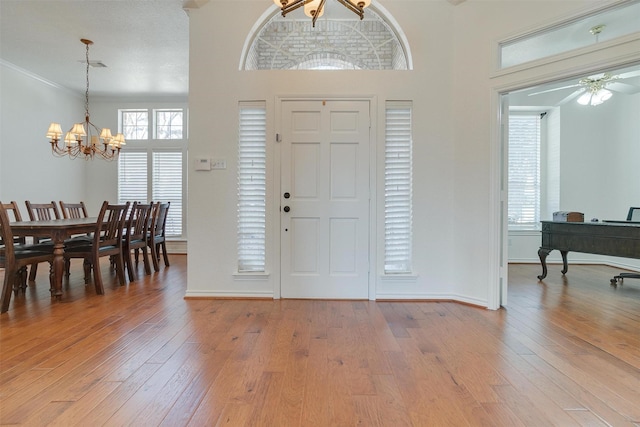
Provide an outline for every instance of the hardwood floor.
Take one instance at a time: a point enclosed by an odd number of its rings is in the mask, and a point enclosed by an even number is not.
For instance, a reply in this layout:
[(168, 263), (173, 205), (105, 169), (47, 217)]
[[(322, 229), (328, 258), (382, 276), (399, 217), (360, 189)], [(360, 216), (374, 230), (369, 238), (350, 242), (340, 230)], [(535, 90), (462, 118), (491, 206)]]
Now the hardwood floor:
[(608, 281), (617, 268), (572, 265), (565, 280), (553, 264), (545, 283), (538, 283), (539, 265), (511, 265), (508, 308), (496, 312), (449, 302), (401, 302), (274, 300), (185, 300), (186, 257), (172, 256), (172, 266), (146, 277), (139, 266), (141, 280), (120, 288), (114, 275), (104, 266), (105, 296), (96, 296), (93, 286), (83, 286), (80, 263), (75, 263), (62, 302), (51, 302), (44, 270), (24, 296), (13, 297), (9, 311), (0, 317), (0, 425), (269, 426), (640, 426), (640, 281), (628, 280), (623, 286), (611, 287)]

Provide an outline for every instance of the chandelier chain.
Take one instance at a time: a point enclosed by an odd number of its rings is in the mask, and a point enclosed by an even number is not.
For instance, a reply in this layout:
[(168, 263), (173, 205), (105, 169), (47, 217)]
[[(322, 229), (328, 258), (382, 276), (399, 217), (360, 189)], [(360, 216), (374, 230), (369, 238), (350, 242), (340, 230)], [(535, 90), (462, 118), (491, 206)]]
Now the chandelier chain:
[(89, 71), (90, 67), (89, 58), (89, 43), (87, 43), (86, 46), (86, 80), (85, 101), (85, 113), (87, 121), (89, 120)]

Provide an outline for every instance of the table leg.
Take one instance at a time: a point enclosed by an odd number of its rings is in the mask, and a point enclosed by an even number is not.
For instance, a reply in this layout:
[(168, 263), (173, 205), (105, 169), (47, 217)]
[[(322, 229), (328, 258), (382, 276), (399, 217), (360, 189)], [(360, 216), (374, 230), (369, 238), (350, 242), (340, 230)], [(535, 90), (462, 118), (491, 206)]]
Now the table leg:
[(65, 235), (61, 233), (56, 233), (51, 237), (54, 244), (53, 253), (54, 256), (53, 261), (53, 287), (50, 291), (52, 296), (60, 299), (62, 295), (62, 280), (64, 269), (64, 241)]
[(562, 256), (563, 264), (563, 268), (560, 272), (564, 275), (568, 270), (568, 266), (567, 257), (568, 251), (560, 251)]
[(544, 279), (547, 275), (547, 271), (546, 258), (551, 251), (550, 249), (543, 248), (541, 247), (538, 252), (542, 267), (543, 270), (541, 275), (537, 276), (539, 280), (540, 280)]

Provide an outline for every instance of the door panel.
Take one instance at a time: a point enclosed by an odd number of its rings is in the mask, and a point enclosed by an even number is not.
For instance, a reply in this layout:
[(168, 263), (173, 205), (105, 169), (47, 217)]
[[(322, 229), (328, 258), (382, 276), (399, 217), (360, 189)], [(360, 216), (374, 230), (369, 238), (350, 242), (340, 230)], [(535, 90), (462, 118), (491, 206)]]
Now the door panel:
[[(369, 216), (369, 101), (319, 101), (282, 101), (281, 200), (281, 294), (283, 298), (368, 298)], [(289, 192), (289, 199), (283, 196)]]

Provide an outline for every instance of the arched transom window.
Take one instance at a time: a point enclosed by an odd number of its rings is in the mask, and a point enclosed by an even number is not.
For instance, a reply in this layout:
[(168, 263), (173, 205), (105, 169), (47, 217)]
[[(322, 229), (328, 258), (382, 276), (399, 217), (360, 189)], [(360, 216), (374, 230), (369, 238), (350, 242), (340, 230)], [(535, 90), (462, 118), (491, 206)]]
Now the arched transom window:
[(313, 22), (300, 11), (291, 12), (285, 18), (278, 12), (266, 19), (265, 23), (251, 35), (252, 40), (246, 52), (242, 68), (246, 70), (276, 70), (293, 69), (316, 70), (346, 69), (361, 70), (410, 70), (410, 63), (407, 44), (398, 36), (399, 32), (372, 7), (366, 8), (364, 20), (362, 20), (335, 1), (327, 4), (326, 14), (317, 20), (315, 27), (311, 27)]

